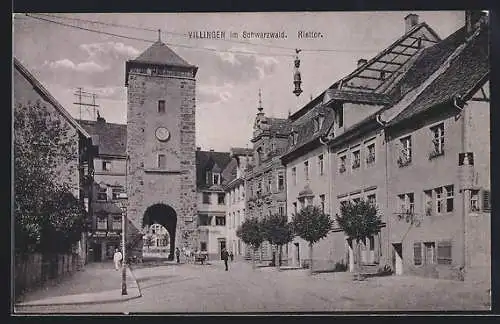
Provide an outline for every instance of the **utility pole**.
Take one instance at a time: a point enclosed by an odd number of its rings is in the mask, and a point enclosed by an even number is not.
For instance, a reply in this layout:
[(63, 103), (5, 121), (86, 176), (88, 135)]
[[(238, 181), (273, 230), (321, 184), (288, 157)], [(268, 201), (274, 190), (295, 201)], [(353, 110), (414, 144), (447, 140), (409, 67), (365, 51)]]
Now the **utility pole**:
[[(74, 94), (77, 98), (77, 102), (74, 102), (74, 104), (79, 106), (79, 117), (81, 121), (82, 119), (82, 113), (83, 109), (90, 107), (92, 107), (93, 110), (92, 117), (95, 121), (96, 117), (96, 108), (100, 106), (96, 103), (97, 94), (84, 91), (80, 86)], [(82, 98), (92, 98), (92, 103), (87, 103), (83, 102)]]

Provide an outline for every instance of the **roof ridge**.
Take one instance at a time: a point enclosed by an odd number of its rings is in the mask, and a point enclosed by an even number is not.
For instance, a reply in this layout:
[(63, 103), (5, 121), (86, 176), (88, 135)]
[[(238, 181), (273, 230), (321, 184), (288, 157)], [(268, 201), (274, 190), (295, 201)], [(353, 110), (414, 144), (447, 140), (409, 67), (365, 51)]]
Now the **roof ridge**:
[(427, 87), (428, 87), (441, 75), (450, 67), (453, 60), (470, 44), (471, 40), (479, 34), (479, 29), (472, 34), (472, 35), (468, 37), (458, 46), (455, 49), (446, 59), (440, 66), (437, 70), (432, 73), (424, 82), (407, 93), (397, 102), (393, 106), (388, 108), (380, 114), (380, 118), (384, 123), (388, 123), (400, 114), (407, 107), (419, 97)]
[(71, 124), (86, 138), (90, 138), (91, 136), (69, 113), (52, 95), (33, 74), (15, 57), (13, 59), (15, 68), (17, 68), (21, 74), (23, 74), (34, 87), (39, 89), (42, 93), (48, 100), (69, 122)]

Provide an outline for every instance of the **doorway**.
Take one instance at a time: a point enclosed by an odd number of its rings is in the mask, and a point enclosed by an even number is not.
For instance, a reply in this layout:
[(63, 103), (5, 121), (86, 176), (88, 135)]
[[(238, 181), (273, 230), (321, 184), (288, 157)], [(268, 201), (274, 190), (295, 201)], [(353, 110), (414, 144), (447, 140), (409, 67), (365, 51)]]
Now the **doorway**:
[(393, 254), (392, 259), (393, 267), (395, 270), (395, 275), (399, 275), (403, 274), (403, 264), (402, 247), (402, 243), (393, 243)]
[(101, 243), (92, 243), (91, 248), (92, 260), (95, 262), (101, 262), (102, 260), (102, 250)]
[(224, 239), (218, 239), (219, 243), (219, 254), (222, 261), (222, 253), (223, 249), (227, 248), (226, 247), (226, 240)]

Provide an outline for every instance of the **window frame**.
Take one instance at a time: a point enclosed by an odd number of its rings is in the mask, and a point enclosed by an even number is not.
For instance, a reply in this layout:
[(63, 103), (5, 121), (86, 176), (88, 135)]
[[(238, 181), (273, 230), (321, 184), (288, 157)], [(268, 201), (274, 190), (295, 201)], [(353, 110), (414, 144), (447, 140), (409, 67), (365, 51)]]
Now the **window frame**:
[(102, 163), (102, 170), (105, 171), (111, 171), (112, 163), (111, 161), (107, 160), (103, 160)]
[[(165, 169), (166, 167), (166, 154), (162, 153), (158, 153), (157, 156), (157, 168), (160, 169)], [(163, 157), (163, 166), (161, 162)]]
[(321, 153), (318, 157), (318, 172), (319, 176), (323, 176), (324, 174), (324, 155), (322, 154)]
[[(421, 242), (420, 242), (414, 242), (413, 245), (413, 265), (416, 266), (423, 266), (422, 244)], [(418, 255), (417, 253), (418, 250)], [(418, 263), (417, 261), (418, 259)]]
[[(443, 240), (438, 242), (437, 243), (437, 255), (436, 260), (438, 265), (449, 265), (453, 264), (453, 245), (451, 240)], [(449, 256), (450, 257), (441, 255), (442, 251), (444, 248), (449, 249)]]
[(445, 131), (444, 122), (438, 124), (431, 127), (430, 128), (432, 135), (433, 153), (437, 155), (441, 155), (444, 154), (445, 136)]
[(205, 204), (211, 204), (211, 193), (207, 192), (202, 192), (202, 203)]
[(357, 149), (352, 151), (352, 162), (351, 166), (352, 170), (355, 170), (360, 168), (361, 166), (361, 150), (359, 149)]
[[(225, 193), (218, 193), (217, 195), (217, 199), (218, 205), (225, 205)], [(222, 201), (221, 199), (222, 196)]]
[(309, 161), (307, 160), (303, 162), (304, 172), (304, 178), (306, 181), (309, 180)]
[(157, 108), (157, 112), (160, 114), (164, 114), (166, 111), (166, 102), (163, 98), (162, 100), (158, 100)]

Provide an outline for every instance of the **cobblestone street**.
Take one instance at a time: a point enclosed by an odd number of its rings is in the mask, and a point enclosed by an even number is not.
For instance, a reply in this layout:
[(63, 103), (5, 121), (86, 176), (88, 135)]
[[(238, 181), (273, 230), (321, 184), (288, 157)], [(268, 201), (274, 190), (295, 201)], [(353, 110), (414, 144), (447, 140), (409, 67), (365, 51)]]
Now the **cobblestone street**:
[(310, 278), (306, 270), (293, 270), (277, 272), (274, 268), (259, 268), (252, 271), (251, 264), (244, 262), (233, 262), (228, 272), (224, 271), (222, 262), (216, 261), (208, 265), (181, 264), (135, 268), (134, 272), (142, 293), (141, 298), (123, 302), (92, 305), (70, 305), (47, 307), (33, 307), (17, 309), (21, 312), (58, 313), (146, 313), (150, 312), (171, 313), (200, 312), (302, 312), (329, 311), (400, 311), (490, 310), (490, 299), (487, 285), (444, 280), (429, 279), (416, 277), (396, 276), (372, 278), (361, 282), (353, 281), (350, 273), (330, 273), (316, 274)]

